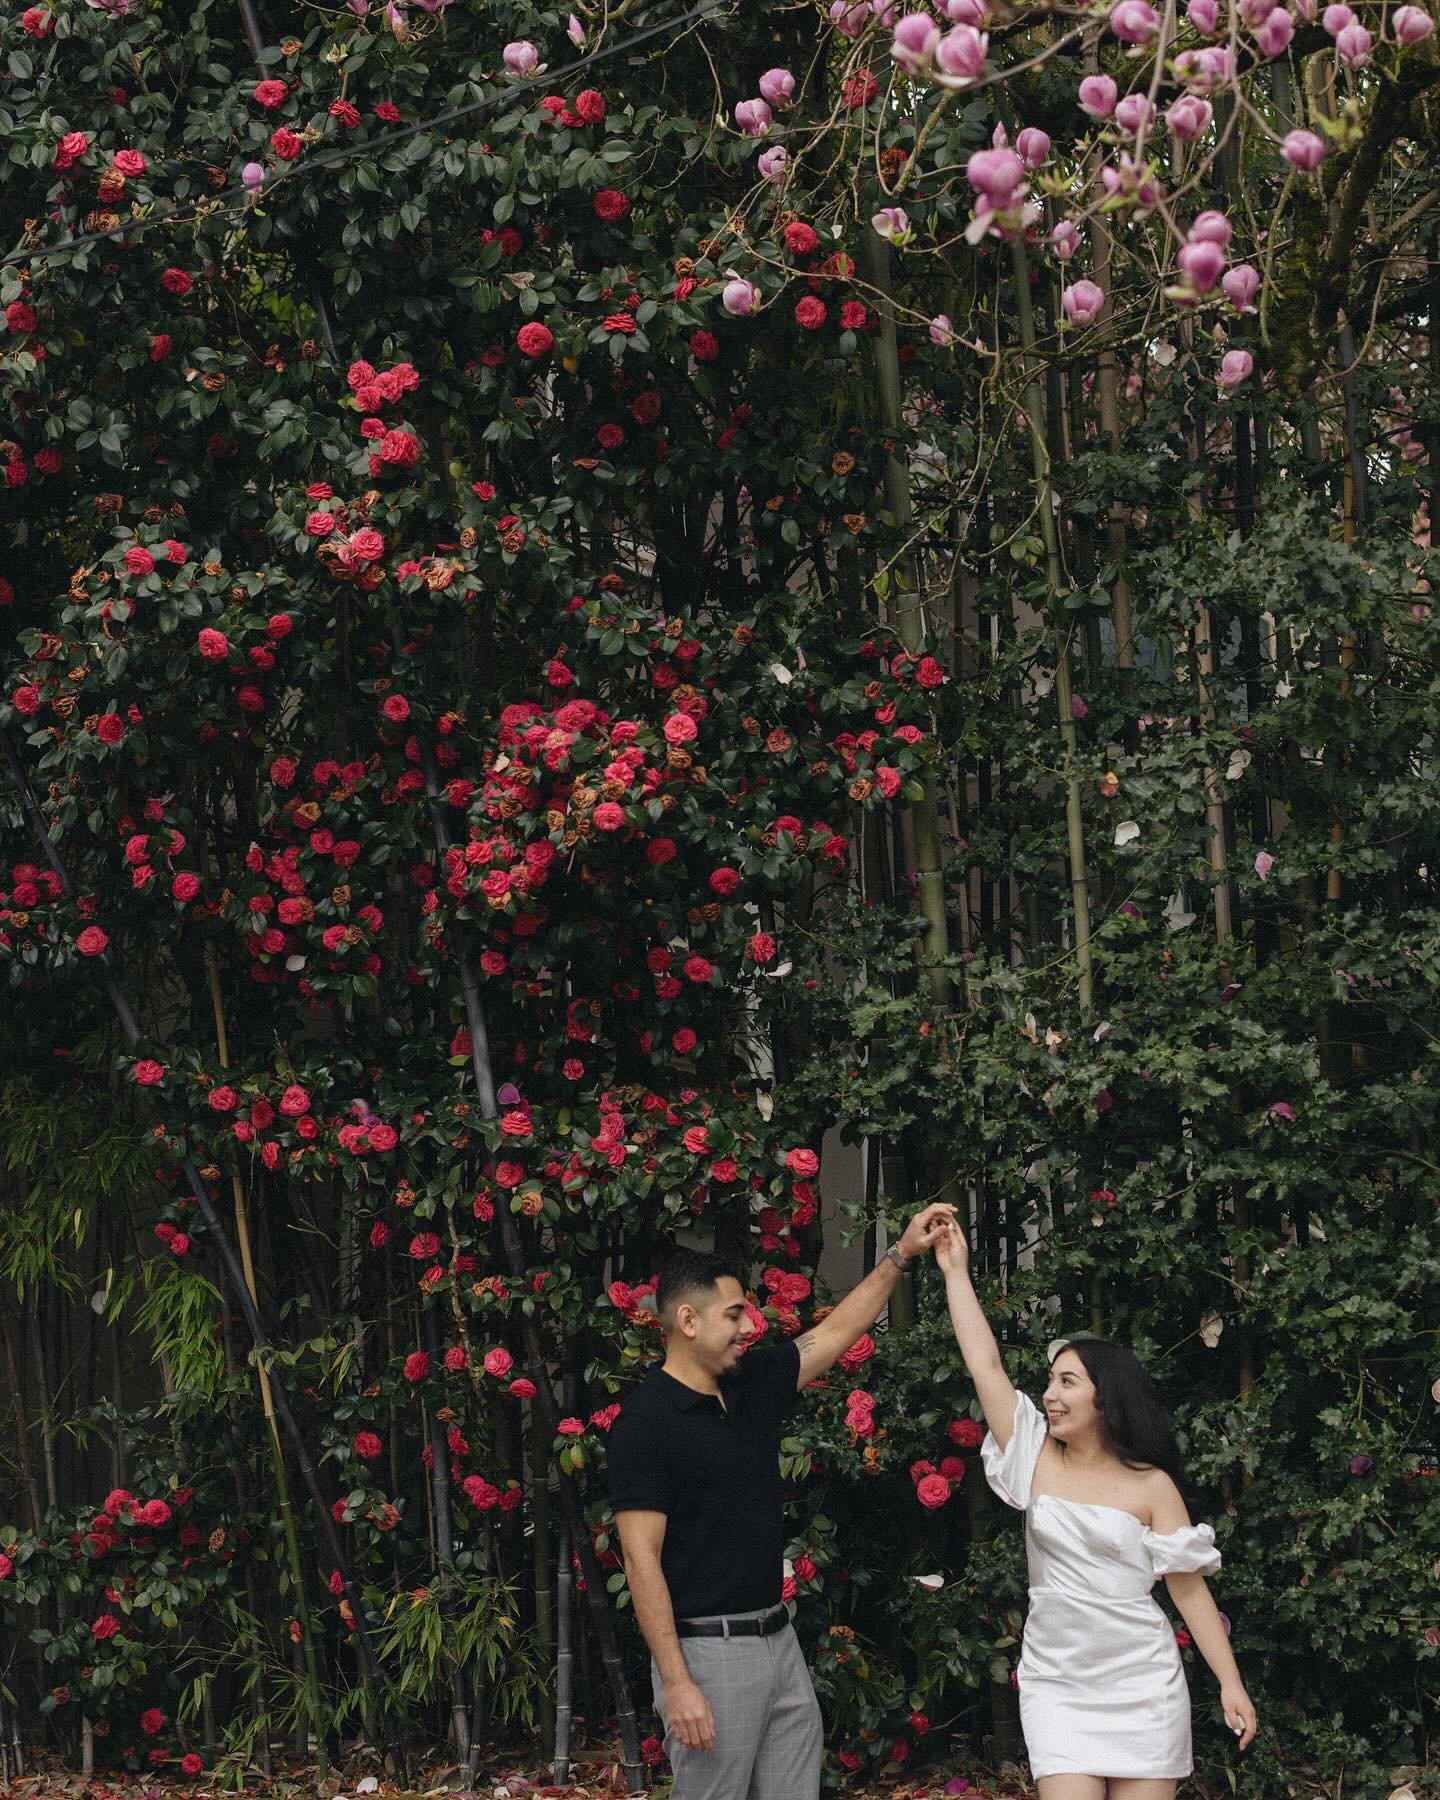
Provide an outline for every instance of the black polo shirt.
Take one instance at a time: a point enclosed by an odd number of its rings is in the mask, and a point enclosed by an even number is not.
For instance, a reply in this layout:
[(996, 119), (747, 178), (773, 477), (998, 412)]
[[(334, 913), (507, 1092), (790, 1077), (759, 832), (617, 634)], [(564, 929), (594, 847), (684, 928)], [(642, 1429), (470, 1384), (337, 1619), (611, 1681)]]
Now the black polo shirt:
[(781, 1596), (784, 1532), (778, 1450), (783, 1420), (796, 1401), (800, 1354), (793, 1339), (775, 1345), (752, 1347), (720, 1381), (723, 1400), (695, 1391), (654, 1366), (625, 1404), (609, 1435), (606, 1461), (613, 1510), (661, 1511), (667, 1518), (661, 1561), (676, 1619), (744, 1612), (777, 1605)]

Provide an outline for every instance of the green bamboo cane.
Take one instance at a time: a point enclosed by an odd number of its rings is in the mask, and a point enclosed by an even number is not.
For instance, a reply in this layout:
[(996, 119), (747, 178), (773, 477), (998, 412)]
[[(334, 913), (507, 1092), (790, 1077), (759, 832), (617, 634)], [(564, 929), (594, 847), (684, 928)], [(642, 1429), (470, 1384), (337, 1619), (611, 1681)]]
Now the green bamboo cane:
[(1093, 1009), (1093, 968), (1080, 775), (1077, 766), (1077, 735), (1073, 718), (1068, 633), (1059, 609), (1062, 583), (1059, 541), (1053, 501), (1052, 465), (1046, 438), (1044, 396), (1036, 353), (1034, 316), (1029, 287), (1028, 261), (1023, 243), (1017, 239), (1011, 245), (1025, 384), (1024, 395), (1045, 564), (1046, 585), (1055, 636), (1055, 689), (1061, 737), (1065, 754), (1066, 829), (1074, 921), (1074, 938), (1081, 1015), (1088, 1019)]

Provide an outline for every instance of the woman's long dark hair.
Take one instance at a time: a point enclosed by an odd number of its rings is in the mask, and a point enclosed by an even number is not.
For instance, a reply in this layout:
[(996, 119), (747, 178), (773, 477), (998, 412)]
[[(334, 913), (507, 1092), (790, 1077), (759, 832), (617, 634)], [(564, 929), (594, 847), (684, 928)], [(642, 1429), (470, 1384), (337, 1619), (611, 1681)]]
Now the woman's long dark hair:
[(1170, 1476), (1183, 1495), (1187, 1490), (1183, 1466), (1173, 1428), (1145, 1368), (1129, 1348), (1111, 1341), (1093, 1337), (1066, 1341), (1056, 1356), (1069, 1349), (1079, 1357), (1095, 1388), (1103, 1444), (1128, 1467), (1156, 1467)]

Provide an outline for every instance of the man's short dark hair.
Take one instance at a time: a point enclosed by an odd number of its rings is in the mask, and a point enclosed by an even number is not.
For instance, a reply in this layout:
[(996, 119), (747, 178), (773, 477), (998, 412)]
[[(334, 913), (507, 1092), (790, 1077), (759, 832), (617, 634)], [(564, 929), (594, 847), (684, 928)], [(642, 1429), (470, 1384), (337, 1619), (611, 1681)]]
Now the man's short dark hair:
[(740, 1281), (738, 1271), (730, 1260), (716, 1253), (681, 1247), (669, 1257), (661, 1270), (655, 1295), (656, 1313), (663, 1318), (672, 1313), (674, 1308), (684, 1301), (695, 1301), (703, 1295), (711, 1294), (722, 1278), (729, 1277)]

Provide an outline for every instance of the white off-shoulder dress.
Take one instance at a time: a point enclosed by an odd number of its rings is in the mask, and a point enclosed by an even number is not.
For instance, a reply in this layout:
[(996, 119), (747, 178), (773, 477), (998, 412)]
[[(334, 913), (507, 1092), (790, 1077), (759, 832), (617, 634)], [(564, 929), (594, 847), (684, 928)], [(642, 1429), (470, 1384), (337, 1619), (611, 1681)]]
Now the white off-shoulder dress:
[(1033, 1474), (1047, 1436), (1047, 1421), (1028, 1398), (1017, 1394), (1014, 1428), (1004, 1451), (987, 1435), (981, 1455), (988, 1484), (1004, 1502), (1025, 1512), (1029, 1581), (1029, 1608), (1018, 1671), (1022, 1725), (1033, 1777), (1070, 1773), (1120, 1779), (1184, 1779), (1193, 1769), (1189, 1694), (1174, 1632), (1150, 1591), (1159, 1577), (1174, 1573), (1213, 1574), (1222, 1564), (1210, 1525), (1202, 1524), (1159, 1535), (1125, 1510), (1031, 1493)]

